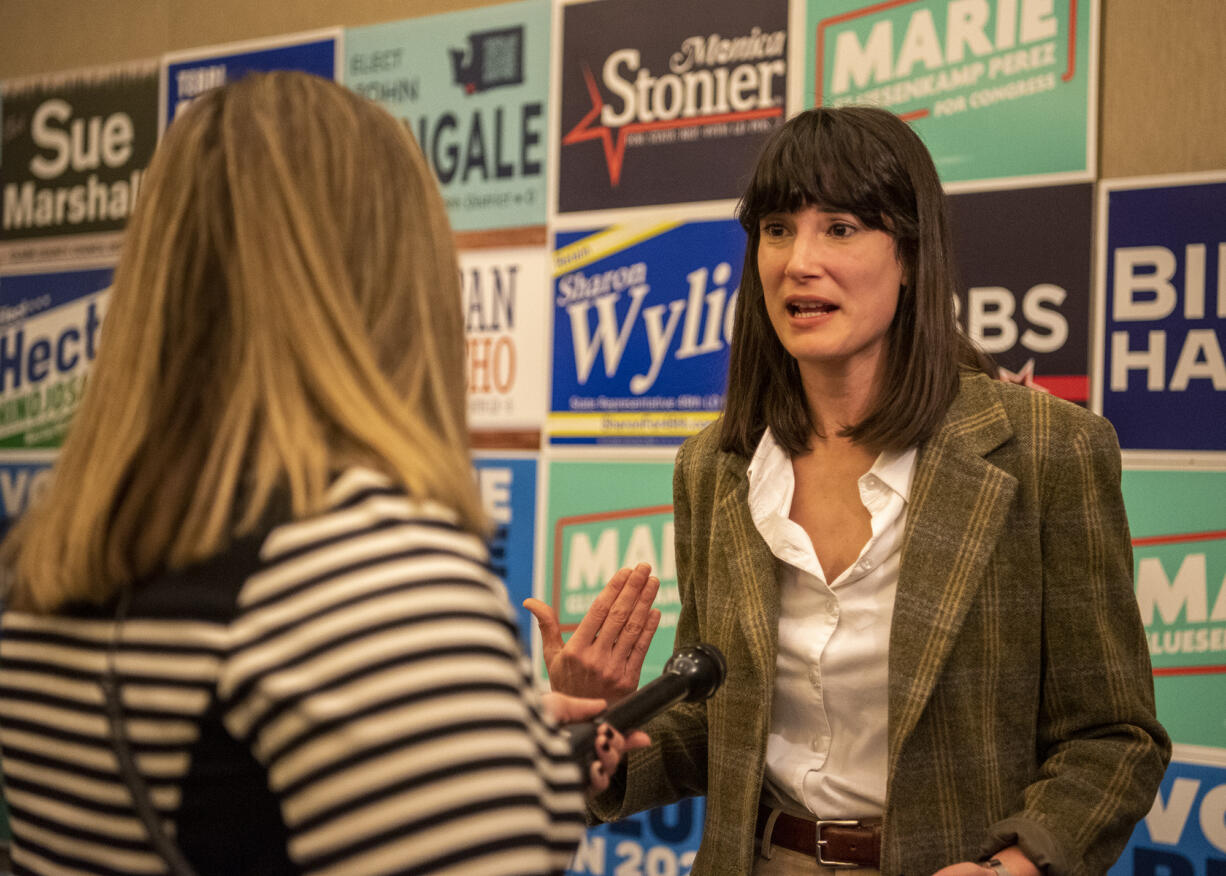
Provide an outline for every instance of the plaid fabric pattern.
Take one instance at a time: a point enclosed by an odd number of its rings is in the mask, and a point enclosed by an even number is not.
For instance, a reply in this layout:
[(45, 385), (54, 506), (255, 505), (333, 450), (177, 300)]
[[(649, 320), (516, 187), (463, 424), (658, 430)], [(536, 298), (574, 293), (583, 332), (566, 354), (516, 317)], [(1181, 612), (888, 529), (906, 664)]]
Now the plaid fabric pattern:
[[(1150, 806), (1170, 755), (1170, 741), (1155, 717), (1150, 662), (1132, 588), (1132, 554), (1121, 493), (1118, 443), (1107, 421), (1047, 394), (969, 374), (940, 431), (922, 447), (912, 488), (890, 644), (889, 767), (882, 873), (920, 876), (1017, 841), (1050, 874), (1104, 874)], [(774, 560), (747, 512), (747, 458), (719, 452), (715, 427), (687, 441), (679, 453), (674, 478), (677, 564), (683, 604), (677, 644), (709, 640), (727, 655), (728, 680), (706, 704), (678, 707), (648, 726), (655, 745), (631, 756), (622, 780), (592, 807), (597, 817), (613, 818), (695, 794), (709, 796), (704, 837), (693, 876), (739, 876), (752, 870), (754, 819), (761, 789), (775, 665), (778, 613)]]

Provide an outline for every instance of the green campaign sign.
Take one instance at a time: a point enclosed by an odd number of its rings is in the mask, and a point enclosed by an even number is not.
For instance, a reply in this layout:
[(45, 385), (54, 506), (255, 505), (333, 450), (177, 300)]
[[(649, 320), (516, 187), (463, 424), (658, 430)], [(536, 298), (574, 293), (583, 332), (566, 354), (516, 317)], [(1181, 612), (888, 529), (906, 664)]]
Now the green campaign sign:
[(549, 467), (544, 589), (542, 598), (557, 608), (564, 634), (574, 630), (601, 589), (618, 569), (647, 562), (661, 582), (655, 606), (661, 610), (662, 619), (643, 668), (642, 679), (646, 682), (659, 675), (672, 652), (677, 619), (680, 609), (674, 553), (672, 496), (672, 462), (553, 461)]
[(1090, 180), (1093, 174), (1091, 137), (1097, 2), (1070, 0), (808, 0), (806, 36), (806, 106), (864, 104), (884, 107), (910, 121), (930, 150), (944, 183), (1037, 176)]
[(467, 231), (541, 225), (545, 222), (546, 152), (550, 6), (541, 0), (522, 1), (346, 30), (344, 84), (379, 103), (411, 129), (438, 179), (453, 229)]
[(1177, 743), (1221, 746), (1226, 738), (1226, 503), (1226, 471), (1147, 471), (1125, 471), (1123, 486), (1133, 540), (1136, 594), (1153, 665), (1160, 718)]

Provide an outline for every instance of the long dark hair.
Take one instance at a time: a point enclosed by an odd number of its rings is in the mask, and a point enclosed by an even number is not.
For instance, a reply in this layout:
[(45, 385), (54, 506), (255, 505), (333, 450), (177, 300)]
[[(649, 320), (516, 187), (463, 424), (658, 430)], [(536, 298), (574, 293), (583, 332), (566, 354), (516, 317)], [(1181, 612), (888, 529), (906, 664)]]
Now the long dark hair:
[(750, 456), (768, 424), (776, 440), (792, 455), (805, 451), (816, 427), (803, 394), (798, 364), (779, 342), (766, 313), (757, 261), (760, 218), (771, 213), (794, 211), (810, 205), (852, 214), (867, 227), (893, 235), (906, 283), (901, 289), (896, 313), (887, 333), (888, 359), (879, 393), (864, 418), (839, 433), (859, 443), (899, 450), (920, 443), (936, 430), (958, 391), (960, 365), (987, 371), (989, 363), (960, 331), (954, 318), (954, 268), (945, 197), (931, 157), (916, 133), (895, 115), (874, 107), (844, 107), (807, 110), (780, 126), (767, 141), (736, 213), (748, 237), (730, 355), (728, 386), (720, 439), (722, 449)]

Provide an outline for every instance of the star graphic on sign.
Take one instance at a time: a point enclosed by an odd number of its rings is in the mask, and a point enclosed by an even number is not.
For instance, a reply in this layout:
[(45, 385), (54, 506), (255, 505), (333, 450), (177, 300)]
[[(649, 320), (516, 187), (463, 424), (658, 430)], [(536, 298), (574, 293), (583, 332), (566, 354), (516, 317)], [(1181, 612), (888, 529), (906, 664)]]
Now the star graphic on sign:
[(1016, 373), (1002, 366), (998, 366), (998, 378), (1004, 382), (1022, 385), (1044, 392), (1050, 392), (1046, 388), (1035, 382), (1034, 376), (1035, 366), (1035, 361), (1032, 356)]
[(611, 186), (616, 188), (620, 182), (628, 136), (639, 132), (722, 124), (731, 122), (783, 116), (782, 105), (752, 110), (745, 110), (683, 118), (629, 123), (614, 129), (597, 123), (605, 104), (597, 82), (589, 67), (585, 64), (582, 70), (591, 108), (575, 126), (561, 140), (562, 147), (593, 140), (599, 141), (602, 147)]

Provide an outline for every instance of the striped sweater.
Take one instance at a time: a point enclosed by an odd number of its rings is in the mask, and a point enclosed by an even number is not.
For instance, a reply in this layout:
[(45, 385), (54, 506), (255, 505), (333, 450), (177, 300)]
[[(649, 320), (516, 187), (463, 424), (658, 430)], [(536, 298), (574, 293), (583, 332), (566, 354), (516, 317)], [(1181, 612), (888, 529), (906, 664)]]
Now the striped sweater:
[(223, 554), (185, 570), (159, 576), (137, 586), (128, 619), (116, 629), (113, 606), (44, 617), (6, 611), (0, 641), (0, 744), (16, 874), (137, 874), (166, 872), (137, 816), (108, 738), (100, 681), (110, 663), (119, 681), (128, 739), (166, 829), (199, 873), (389, 873), (537, 874), (562, 872), (584, 829), (579, 775), (560, 733), (544, 718), (518, 645), (504, 589), (488, 569), (485, 547), (440, 506), (411, 500), (374, 472), (353, 468), (332, 485), (327, 511), (235, 544)]

